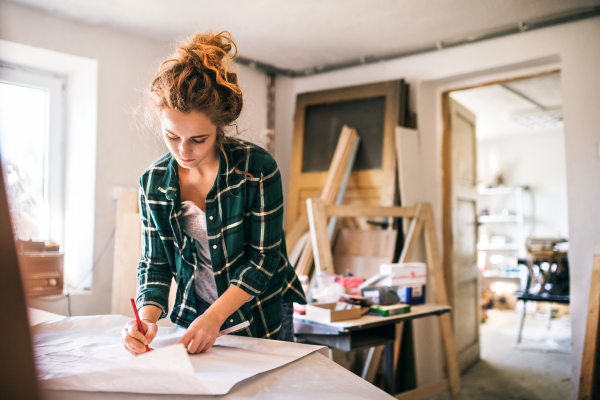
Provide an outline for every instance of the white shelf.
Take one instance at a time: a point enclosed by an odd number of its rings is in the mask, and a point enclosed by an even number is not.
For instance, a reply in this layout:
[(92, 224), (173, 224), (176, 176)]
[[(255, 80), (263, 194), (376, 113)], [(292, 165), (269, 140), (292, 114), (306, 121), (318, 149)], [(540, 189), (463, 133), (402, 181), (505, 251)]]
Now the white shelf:
[(520, 222), (520, 220), (519, 216), (515, 215), (504, 216), (498, 215), (499, 216), (489, 215), (483, 215), (478, 217), (478, 221), (482, 223), (516, 223)]
[(505, 272), (497, 270), (484, 270), (481, 275), (485, 278), (495, 278), (514, 279), (520, 279), (521, 275), (517, 272)]
[(478, 246), (478, 250), (489, 251), (516, 251), (520, 250), (518, 245), (513, 243), (499, 244), (495, 244), (487, 243), (489, 244), (478, 243), (477, 248)]
[(507, 195), (512, 194), (523, 189), (519, 186), (515, 187), (507, 187), (501, 186), (499, 187), (488, 188), (480, 189), (478, 190), (478, 194), (481, 195)]

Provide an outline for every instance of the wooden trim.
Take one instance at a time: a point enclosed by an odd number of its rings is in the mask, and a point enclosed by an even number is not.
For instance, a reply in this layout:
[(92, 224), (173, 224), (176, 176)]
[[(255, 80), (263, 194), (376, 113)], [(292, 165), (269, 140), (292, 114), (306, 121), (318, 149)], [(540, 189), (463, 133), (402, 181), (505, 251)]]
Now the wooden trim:
[(405, 207), (379, 206), (367, 205), (328, 205), (326, 208), (328, 216), (347, 217), (388, 217), (411, 218), (415, 216), (417, 206)]
[(507, 83), (534, 78), (546, 76), (562, 72), (560, 68), (550, 70), (532, 74), (516, 76), (516, 77), (494, 80), (478, 84), (466, 86), (448, 90), (444, 93), (467, 90), (477, 88)]
[(399, 400), (418, 400), (427, 399), (435, 395), (444, 393), (448, 391), (448, 380), (444, 380), (440, 382), (421, 388), (416, 389), (396, 395), (395, 398)]
[(453, 232), (452, 221), (453, 215), (452, 200), (453, 192), (452, 188), (453, 180), (452, 155), (452, 137), (451, 114), (449, 91), (442, 94), (442, 119), (443, 123), (441, 164), (442, 168), (442, 250), (444, 255), (443, 260), (443, 268), (446, 288), (449, 298), (453, 299), (453, 270), (452, 266), (453, 254)]
[(598, 330), (600, 321), (600, 254), (595, 254), (593, 260), (593, 266), (591, 276), (590, 290), (584, 347), (580, 377), (578, 400), (589, 400), (595, 398), (599, 388), (594, 387), (594, 376), (598, 374), (597, 366), (598, 362), (597, 357)]

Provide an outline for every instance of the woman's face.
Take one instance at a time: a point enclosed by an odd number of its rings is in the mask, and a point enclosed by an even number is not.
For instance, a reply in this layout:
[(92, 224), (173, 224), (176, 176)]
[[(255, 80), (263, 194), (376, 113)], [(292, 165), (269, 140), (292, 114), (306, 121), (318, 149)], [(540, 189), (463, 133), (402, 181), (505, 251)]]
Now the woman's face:
[(209, 162), (214, 160), (214, 157), (218, 155), (218, 151), (216, 147), (217, 127), (212, 122), (204, 113), (193, 111), (188, 114), (173, 110), (165, 109), (160, 112), (160, 116), (163, 138), (170, 152), (176, 159), (179, 165), (184, 168), (196, 168), (204, 161)]

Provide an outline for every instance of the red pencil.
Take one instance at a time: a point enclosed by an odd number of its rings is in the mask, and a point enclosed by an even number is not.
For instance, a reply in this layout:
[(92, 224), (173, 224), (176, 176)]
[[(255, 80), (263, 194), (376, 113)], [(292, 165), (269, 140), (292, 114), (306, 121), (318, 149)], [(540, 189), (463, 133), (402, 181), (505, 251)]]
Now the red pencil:
[[(138, 327), (140, 332), (145, 335), (146, 332), (145, 331), (141, 322), (137, 309), (134, 299), (132, 297), (131, 302), (134, 312), (137, 321)], [(150, 349), (148, 345), (146, 345), (146, 352), (150, 351)]]

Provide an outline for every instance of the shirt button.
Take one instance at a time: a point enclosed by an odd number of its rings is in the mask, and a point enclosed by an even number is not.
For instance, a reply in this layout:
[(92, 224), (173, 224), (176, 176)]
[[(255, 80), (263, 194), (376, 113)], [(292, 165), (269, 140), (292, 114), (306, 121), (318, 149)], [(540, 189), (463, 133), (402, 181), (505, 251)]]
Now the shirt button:
[(213, 245), (213, 249), (217, 249), (217, 245)]
[(230, 319), (230, 323), (233, 323), (235, 321), (232, 319)]
[(213, 220), (213, 216), (210, 216), (209, 219), (212, 220)]

